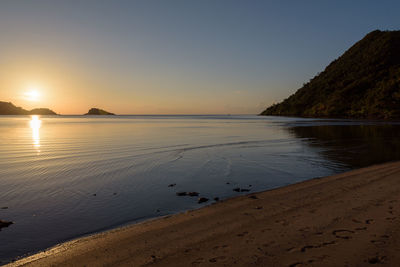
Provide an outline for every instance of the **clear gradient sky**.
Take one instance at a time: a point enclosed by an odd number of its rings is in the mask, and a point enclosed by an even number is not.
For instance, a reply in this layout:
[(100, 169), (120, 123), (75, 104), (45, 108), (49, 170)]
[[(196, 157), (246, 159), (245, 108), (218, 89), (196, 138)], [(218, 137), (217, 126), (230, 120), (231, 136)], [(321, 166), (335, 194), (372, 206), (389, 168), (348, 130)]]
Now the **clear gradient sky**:
[(120, 114), (253, 114), (261, 112), (267, 105), (280, 101), (295, 91), (366, 34), (374, 29), (389, 30), (400, 30), (400, 1), (328, 1), (320, 0), (312, 1), (200, 0), (196, 1), (148, 0), (139, 1), (95, 0), (24, 0), (0, 0), (0, 101), (10, 101), (25, 108), (48, 107), (62, 114), (83, 114), (91, 107), (99, 107)]

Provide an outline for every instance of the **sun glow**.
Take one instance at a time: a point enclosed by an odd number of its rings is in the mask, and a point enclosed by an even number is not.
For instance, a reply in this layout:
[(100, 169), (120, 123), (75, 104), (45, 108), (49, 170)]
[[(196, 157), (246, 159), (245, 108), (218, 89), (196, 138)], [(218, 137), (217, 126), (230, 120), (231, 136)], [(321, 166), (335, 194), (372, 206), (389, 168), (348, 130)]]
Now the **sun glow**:
[(24, 95), (25, 99), (29, 101), (38, 101), (40, 98), (40, 92), (35, 88), (30, 88), (29, 91), (25, 92)]
[(41, 125), (42, 121), (40, 120), (38, 115), (32, 115), (31, 118), (30, 122), (30, 126), (32, 130), (32, 136), (33, 146), (40, 152), (39, 147), (40, 149), (40, 134), (39, 130), (41, 127)]

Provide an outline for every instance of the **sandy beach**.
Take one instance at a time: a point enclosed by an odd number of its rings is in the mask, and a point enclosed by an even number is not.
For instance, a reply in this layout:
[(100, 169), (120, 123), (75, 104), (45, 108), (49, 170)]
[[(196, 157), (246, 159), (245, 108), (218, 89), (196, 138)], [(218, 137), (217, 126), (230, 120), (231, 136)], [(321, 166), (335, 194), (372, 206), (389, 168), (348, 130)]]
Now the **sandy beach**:
[(47, 251), (16, 261), (8, 266), (140, 266), (145, 265), (168, 266), (361, 266), (372, 264), (384, 264), (388, 266), (400, 266), (400, 226), (399, 222), (400, 200), (400, 162), (393, 162), (356, 170), (341, 174), (323, 178), (314, 179), (277, 189), (234, 198), (196, 210), (157, 219), (82, 238), (59, 245)]

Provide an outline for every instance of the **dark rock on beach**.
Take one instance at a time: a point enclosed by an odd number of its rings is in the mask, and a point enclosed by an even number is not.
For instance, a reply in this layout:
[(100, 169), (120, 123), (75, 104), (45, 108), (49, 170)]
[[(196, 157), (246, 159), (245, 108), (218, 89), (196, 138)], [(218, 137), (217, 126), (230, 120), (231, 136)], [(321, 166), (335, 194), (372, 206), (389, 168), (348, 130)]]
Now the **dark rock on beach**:
[(6, 227), (7, 227), (12, 224), (13, 224), (13, 222), (0, 220), (0, 230), (1, 232), (1, 228)]
[(233, 191), (238, 192), (249, 192), (250, 190), (250, 189), (236, 188), (234, 188)]
[(199, 193), (197, 192), (177, 192), (176, 195), (179, 196), (189, 196), (193, 197), (195, 196), (199, 196)]
[(198, 200), (199, 205), (200, 204), (208, 201), (209, 199), (204, 197), (200, 197)]

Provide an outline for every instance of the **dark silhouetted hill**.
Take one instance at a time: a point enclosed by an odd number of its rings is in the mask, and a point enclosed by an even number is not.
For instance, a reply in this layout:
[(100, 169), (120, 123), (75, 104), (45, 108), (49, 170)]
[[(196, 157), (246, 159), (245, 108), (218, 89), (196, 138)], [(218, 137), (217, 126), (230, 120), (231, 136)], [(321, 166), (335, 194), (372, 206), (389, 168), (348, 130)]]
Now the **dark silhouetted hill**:
[(10, 102), (1, 102), (0, 100), (0, 115), (26, 115), (30, 112), (20, 107), (17, 107)]
[(58, 114), (53, 111), (47, 108), (37, 108), (35, 109), (34, 109), (30, 111), (29, 110), (29, 114), (34, 115), (56, 115)]
[(400, 119), (400, 31), (381, 31), (377, 30), (368, 34), (354, 45), (341, 56), (329, 64), (324, 71), (318, 74), (295, 93), (281, 103), (272, 105), (260, 114), (263, 115), (271, 115), (317, 117), (367, 118)]
[(116, 115), (113, 113), (111, 113), (107, 111), (97, 108), (92, 108), (88, 111), (89, 112), (83, 115)]
[(58, 115), (53, 111), (51, 110), (46, 108), (42, 108), (34, 109), (30, 111), (24, 109), (20, 107), (18, 107), (14, 105), (10, 102), (4, 102), (0, 101), (0, 115)]

